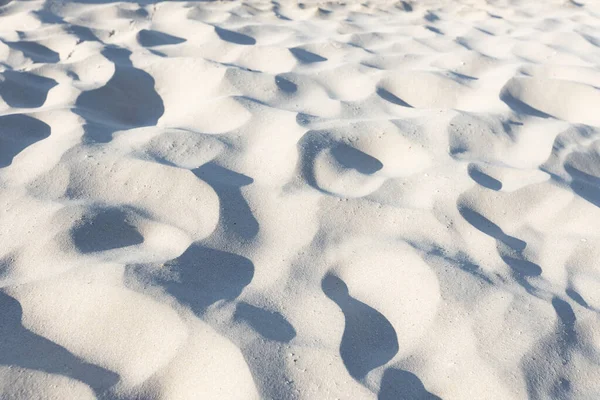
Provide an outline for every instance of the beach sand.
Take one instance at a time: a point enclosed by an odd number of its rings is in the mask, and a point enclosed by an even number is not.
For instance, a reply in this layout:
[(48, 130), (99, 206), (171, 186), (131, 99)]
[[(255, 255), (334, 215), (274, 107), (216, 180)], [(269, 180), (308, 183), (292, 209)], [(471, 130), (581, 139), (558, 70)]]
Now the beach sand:
[(0, 399), (204, 400), (209, 399), (379, 399), (600, 399), (600, 1), (436, 0), (315, 2), (242, 0), (222, 1), (2, 0), (0, 11)]

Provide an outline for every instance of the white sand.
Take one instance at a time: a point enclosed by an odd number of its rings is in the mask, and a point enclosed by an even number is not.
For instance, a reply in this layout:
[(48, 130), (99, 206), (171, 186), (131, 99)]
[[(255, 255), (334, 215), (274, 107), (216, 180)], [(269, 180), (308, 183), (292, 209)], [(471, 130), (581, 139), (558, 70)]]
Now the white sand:
[(600, 0), (437, 0), (314, 2), (241, 0), (208, 2), (81, 0), (0, 1), (0, 399), (202, 400), (207, 399), (600, 399)]

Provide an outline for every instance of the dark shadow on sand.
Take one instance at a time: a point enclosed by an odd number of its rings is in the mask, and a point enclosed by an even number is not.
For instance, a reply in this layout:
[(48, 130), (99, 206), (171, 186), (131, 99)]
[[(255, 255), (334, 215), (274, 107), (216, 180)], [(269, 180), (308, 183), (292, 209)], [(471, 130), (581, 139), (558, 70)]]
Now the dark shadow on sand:
[(88, 363), (72, 354), (65, 348), (45, 338), (34, 333), (23, 326), (21, 322), (23, 313), (21, 306), (17, 300), (7, 294), (0, 292), (0, 345), (0, 365), (13, 366), (44, 372), (50, 374), (60, 375), (80, 381), (93, 389), (98, 399), (113, 399), (108, 390), (120, 381), (118, 375), (101, 367)]
[(322, 289), (325, 294), (340, 307), (345, 317), (345, 327), (340, 346), (340, 355), (350, 375), (357, 380), (362, 380), (372, 370), (386, 363), (393, 358), (399, 349), (398, 341), (396, 332), (391, 324), (384, 315), (366, 304), (359, 301), (350, 296), (347, 285), (337, 276), (328, 273), (322, 281)]

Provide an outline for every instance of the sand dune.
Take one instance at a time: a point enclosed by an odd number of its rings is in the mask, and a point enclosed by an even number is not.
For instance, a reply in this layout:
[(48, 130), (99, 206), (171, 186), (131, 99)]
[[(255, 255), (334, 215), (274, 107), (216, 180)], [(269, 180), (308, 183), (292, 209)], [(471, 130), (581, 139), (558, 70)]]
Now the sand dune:
[(380, 399), (597, 399), (600, 395), (600, 5), (595, 0), (453, 0), (337, 2), (304, 1), (0, 0), (0, 399)]

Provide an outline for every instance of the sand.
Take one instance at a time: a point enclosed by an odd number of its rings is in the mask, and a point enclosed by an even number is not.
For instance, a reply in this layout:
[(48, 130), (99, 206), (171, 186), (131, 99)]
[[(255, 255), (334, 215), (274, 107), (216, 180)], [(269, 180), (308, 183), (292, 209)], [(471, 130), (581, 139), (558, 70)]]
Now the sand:
[(315, 2), (242, 0), (226, 1), (1, 0), (0, 5), (0, 399), (202, 400), (207, 399), (599, 399), (600, 389), (600, 2), (593, 0), (436, 0)]

